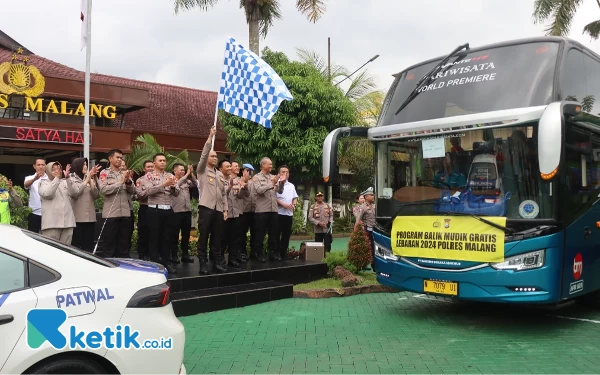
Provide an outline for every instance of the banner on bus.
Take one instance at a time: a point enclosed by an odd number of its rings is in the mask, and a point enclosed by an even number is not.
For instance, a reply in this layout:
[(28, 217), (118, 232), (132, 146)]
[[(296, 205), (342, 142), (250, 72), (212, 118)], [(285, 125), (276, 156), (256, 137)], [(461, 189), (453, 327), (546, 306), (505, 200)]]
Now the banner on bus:
[[(505, 234), (503, 230), (494, 227), (471, 217), (425, 216), (400, 216), (395, 218), (392, 229), (391, 238), (392, 251), (395, 255), (407, 257), (414, 257), (451, 260), (459, 260), (477, 262), (504, 262), (504, 246)], [(506, 223), (506, 217), (486, 217), (485, 220), (504, 227)]]

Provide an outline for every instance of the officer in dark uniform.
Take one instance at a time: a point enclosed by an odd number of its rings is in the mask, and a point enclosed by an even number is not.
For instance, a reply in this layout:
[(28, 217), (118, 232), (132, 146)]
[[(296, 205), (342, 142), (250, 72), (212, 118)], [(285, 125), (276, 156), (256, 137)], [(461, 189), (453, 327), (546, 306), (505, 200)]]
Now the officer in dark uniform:
[(142, 180), (140, 189), (148, 198), (148, 223), (150, 231), (150, 260), (157, 263), (162, 263), (170, 274), (175, 274), (176, 270), (172, 267), (171, 262), (170, 249), (172, 245), (172, 238), (174, 213), (172, 207), (173, 201), (171, 196), (177, 196), (180, 191), (176, 178), (171, 173), (165, 172), (166, 164), (166, 158), (164, 154), (160, 153), (154, 156), (153, 160), (155, 167), (155, 172), (147, 174)]
[(149, 232), (147, 218), (148, 204), (148, 200), (147, 196), (141, 196), (140, 191), (141, 183), (146, 174), (154, 171), (154, 163), (150, 160), (145, 160), (143, 167), (144, 174), (136, 180), (136, 196), (139, 203), (138, 218), (137, 229), (138, 227), (138, 233), (137, 248), (139, 259), (145, 260), (149, 260)]

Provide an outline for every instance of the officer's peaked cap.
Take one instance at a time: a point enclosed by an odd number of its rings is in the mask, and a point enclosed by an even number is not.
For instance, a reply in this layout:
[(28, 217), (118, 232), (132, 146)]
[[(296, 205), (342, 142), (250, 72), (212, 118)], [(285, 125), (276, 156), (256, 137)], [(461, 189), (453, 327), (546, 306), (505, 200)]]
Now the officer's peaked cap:
[(361, 193), (361, 195), (374, 195), (374, 192), (373, 187), (369, 187), (368, 189)]

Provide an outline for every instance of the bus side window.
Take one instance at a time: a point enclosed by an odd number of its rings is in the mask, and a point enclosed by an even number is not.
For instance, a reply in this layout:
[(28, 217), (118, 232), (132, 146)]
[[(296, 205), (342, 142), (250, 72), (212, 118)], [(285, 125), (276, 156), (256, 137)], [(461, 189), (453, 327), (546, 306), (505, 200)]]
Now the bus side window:
[(568, 52), (563, 71), (561, 72), (560, 87), (561, 100), (570, 100), (577, 101), (580, 103), (587, 94), (587, 91), (584, 72), (585, 72), (583, 56), (584, 57), (583, 53), (576, 49), (572, 48)]
[(600, 151), (600, 138), (589, 130), (569, 124), (566, 126), (565, 169), (564, 173), (565, 177), (566, 206), (567, 222), (571, 222), (588, 209), (597, 200), (600, 187), (600, 155), (596, 156), (594, 151)]
[(585, 97), (581, 99), (582, 109), (586, 112), (596, 114), (600, 113), (600, 62), (586, 54), (584, 58), (587, 93)]

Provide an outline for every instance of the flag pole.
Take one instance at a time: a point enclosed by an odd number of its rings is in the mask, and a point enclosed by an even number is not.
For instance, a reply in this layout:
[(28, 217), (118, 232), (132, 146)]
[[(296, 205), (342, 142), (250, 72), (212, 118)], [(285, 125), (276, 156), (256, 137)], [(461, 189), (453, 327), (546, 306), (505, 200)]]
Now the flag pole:
[(86, 60), (85, 83), (85, 101), (84, 124), (84, 158), (87, 158), (89, 163), (90, 143), (90, 127), (89, 123), (90, 107), (90, 72), (91, 50), (91, 20), (92, 0), (88, 0), (86, 13), (84, 21), (87, 23), (86, 38)]
[[(218, 105), (219, 101), (217, 96), (217, 99), (215, 109), (215, 114), (214, 119), (213, 128), (217, 128), (216, 127), (218, 115)], [(214, 145), (216, 136), (216, 133), (212, 138), (211, 151), (215, 150), (214, 149)]]

